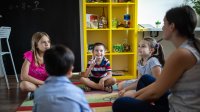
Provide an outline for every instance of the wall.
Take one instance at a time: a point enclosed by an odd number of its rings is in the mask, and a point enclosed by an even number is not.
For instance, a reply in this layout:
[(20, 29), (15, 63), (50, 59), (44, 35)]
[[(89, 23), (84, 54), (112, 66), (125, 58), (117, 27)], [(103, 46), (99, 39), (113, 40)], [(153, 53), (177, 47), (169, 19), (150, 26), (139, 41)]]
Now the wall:
[(161, 25), (163, 22), (163, 17), (165, 16), (165, 12), (169, 9), (175, 6), (180, 5), (184, 3), (184, 0), (138, 0), (138, 24), (153, 24), (151, 25), (155, 26), (155, 21), (157, 21), (157, 20), (161, 21)]
[[(163, 24), (163, 19), (165, 15), (166, 11), (173, 7), (179, 6), (180, 5), (185, 4), (185, 0), (138, 0), (138, 24), (150, 24), (154, 26), (155, 26), (155, 21), (159, 20), (160, 22), (161, 20), (161, 27)], [(174, 49), (175, 47), (169, 42), (164, 40), (160, 42), (163, 46), (166, 59)], [(159, 36), (154, 39), (158, 40), (162, 38), (162, 32), (159, 32)], [(142, 37), (143, 39), (142, 33), (143, 32), (139, 32), (139, 39), (140, 41)], [(200, 33), (199, 31), (195, 33), (197, 37), (200, 37)], [(145, 32), (145, 36), (150, 36), (149, 32)]]
[[(0, 9), (0, 13), (3, 17), (0, 22), (0, 25), (11, 26), (12, 29), (10, 39), (10, 44), (18, 75), (20, 72), (23, 61), (23, 53), (31, 49), (31, 40), (32, 34), (38, 31), (42, 31), (46, 32), (50, 35), (53, 46), (55, 44), (63, 44), (67, 46), (74, 52), (76, 60), (75, 61), (75, 66), (74, 71), (76, 72), (80, 71), (81, 67), (80, 41), (80, 32), (79, 1), (77, 0), (10, 0), (12, 1), (6, 0), (1, 0)], [(13, 74), (12, 69), (10, 62), (9, 56), (4, 57), (6, 69), (7, 68), (9, 74)], [(5, 45), (3, 42), (2, 46), (4, 47)]]

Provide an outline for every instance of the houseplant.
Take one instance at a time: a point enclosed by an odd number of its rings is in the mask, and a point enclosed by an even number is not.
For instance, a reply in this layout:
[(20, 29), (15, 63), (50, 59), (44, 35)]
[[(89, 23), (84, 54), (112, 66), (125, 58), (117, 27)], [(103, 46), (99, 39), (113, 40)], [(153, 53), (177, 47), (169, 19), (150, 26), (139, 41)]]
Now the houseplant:
[(155, 23), (157, 28), (159, 28), (161, 23), (158, 19)]
[(188, 4), (192, 6), (196, 12), (197, 14), (197, 27), (200, 27), (200, 0), (185, 0), (186, 4)]
[(191, 4), (191, 6), (195, 9), (196, 13), (200, 16), (200, 0), (185, 0), (186, 2), (186, 4)]
[(193, 7), (196, 11), (197, 14), (200, 15), (200, 0), (191, 0), (191, 2), (195, 5)]

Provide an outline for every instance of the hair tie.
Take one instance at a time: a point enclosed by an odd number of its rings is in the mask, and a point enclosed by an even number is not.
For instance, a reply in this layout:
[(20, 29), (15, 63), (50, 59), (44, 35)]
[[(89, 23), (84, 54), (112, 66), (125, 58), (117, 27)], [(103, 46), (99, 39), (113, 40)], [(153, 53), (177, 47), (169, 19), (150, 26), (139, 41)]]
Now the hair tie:
[(158, 42), (155, 46), (155, 48), (159, 48), (160, 46), (160, 44)]

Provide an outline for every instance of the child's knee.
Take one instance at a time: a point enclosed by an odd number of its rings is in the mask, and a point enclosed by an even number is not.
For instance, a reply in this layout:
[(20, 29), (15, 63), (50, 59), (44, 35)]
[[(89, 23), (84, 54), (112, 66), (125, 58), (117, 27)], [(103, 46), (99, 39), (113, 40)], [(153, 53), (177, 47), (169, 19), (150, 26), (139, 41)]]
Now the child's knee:
[(23, 91), (34, 91), (37, 87), (37, 86), (27, 81), (22, 81), (20, 84), (20, 89)]
[(112, 83), (115, 84), (117, 80), (115, 79), (117, 78), (112, 78)]
[(83, 77), (81, 77), (80, 80), (80, 82), (84, 83), (85, 82), (87, 78)]
[(123, 89), (123, 86), (124, 82), (125, 81), (121, 82), (118, 84), (116, 85), (118, 85), (118, 89), (119, 91)]
[(109, 79), (109, 81), (112, 85), (116, 83), (116, 78), (113, 78), (113, 77)]

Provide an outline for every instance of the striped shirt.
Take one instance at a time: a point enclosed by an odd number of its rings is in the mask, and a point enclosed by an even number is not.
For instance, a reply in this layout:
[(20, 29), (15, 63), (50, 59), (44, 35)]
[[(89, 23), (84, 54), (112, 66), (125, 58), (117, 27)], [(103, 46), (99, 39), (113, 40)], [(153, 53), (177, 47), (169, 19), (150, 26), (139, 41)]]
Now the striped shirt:
[[(91, 71), (90, 77), (92, 77), (101, 78), (106, 76), (108, 71), (111, 71), (110, 63), (108, 59), (104, 57), (99, 65), (97, 64), (95, 65)], [(88, 69), (91, 63), (91, 61), (89, 61), (87, 67)]]

